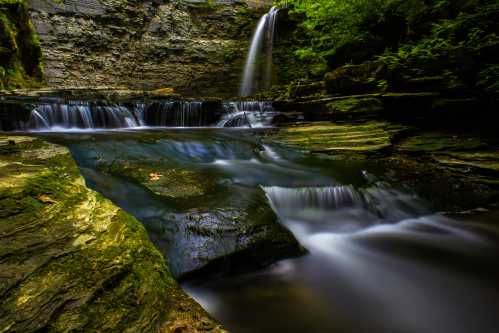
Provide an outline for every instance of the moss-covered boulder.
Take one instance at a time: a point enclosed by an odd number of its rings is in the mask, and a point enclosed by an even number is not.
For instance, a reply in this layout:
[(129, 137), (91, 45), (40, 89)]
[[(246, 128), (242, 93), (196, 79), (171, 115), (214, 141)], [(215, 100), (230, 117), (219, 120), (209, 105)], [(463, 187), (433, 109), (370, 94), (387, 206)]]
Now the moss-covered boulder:
[(490, 185), (497, 188), (499, 184), (499, 151), (496, 145), (486, 142), (481, 138), (473, 135), (453, 134), (434, 132), (420, 133), (409, 137), (403, 140), (397, 145), (396, 150), (401, 153), (417, 157), (421, 160), (426, 160), (436, 168), (448, 173), (455, 175), (460, 178), (472, 183)]
[(328, 93), (333, 94), (362, 94), (383, 91), (386, 86), (386, 81), (384, 81), (384, 77), (386, 70), (386, 66), (379, 62), (366, 62), (360, 65), (346, 65), (326, 74), (324, 77), (325, 86)]
[(162, 257), (149, 240), (145, 230), (139, 222), (99, 194), (86, 187), (77, 167), (66, 148), (27, 137), (0, 137), (0, 332), (65, 332), (69, 331), (94, 332), (179, 332), (222, 331), (221, 327), (215, 322), (191, 299), (179, 287), (171, 276)]
[(440, 152), (459, 151), (474, 151), (487, 148), (488, 146), (485, 142), (476, 136), (466, 135), (458, 135), (435, 132), (428, 132), (422, 133), (407, 138), (401, 142), (397, 149), (402, 152), (412, 154), (419, 154)]

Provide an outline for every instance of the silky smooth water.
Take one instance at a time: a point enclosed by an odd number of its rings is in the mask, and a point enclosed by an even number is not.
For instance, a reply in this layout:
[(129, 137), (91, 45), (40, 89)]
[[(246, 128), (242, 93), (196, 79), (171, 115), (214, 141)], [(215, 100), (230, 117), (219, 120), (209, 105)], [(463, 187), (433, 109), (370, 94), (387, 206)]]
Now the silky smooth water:
[[(366, 161), (350, 161), (313, 156), (286, 148), (262, 142), (259, 133), (254, 131), (205, 129), (176, 131), (108, 132), (81, 135), (50, 134), (48, 139), (68, 145), (77, 161), (88, 184), (134, 215), (146, 226), (153, 241), (160, 249), (164, 245), (171, 215), (180, 215), (196, 207), (218, 207), (243, 205), (261, 192), (280, 218), (280, 222), (291, 230), (309, 253), (299, 258), (284, 260), (260, 271), (230, 276), (209, 277), (183, 282), (184, 289), (204, 306), (209, 313), (233, 332), (356, 332), (442, 333), (497, 332), (499, 325), (499, 232), (497, 215), (485, 215), (480, 219), (472, 215), (454, 218), (435, 212), (431, 204), (400, 184), (391, 184), (385, 174), (390, 171), (388, 166)], [(204, 197), (179, 203), (155, 196), (127, 179), (102, 174), (96, 166), (102, 160), (137, 160), (154, 165), (160, 163), (195, 171), (217, 182), (217, 191)]]
[(252, 38), (244, 69), (240, 90), (240, 96), (250, 96), (261, 90), (270, 88), (272, 82), (271, 77), (274, 38), (277, 16), (280, 9), (276, 7), (272, 7), (269, 12), (262, 16), (257, 26)]

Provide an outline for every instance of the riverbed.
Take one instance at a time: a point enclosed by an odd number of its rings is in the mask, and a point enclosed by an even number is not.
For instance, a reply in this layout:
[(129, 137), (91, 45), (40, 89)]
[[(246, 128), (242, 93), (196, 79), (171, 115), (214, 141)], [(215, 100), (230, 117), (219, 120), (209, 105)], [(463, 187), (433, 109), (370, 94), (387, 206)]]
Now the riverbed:
[[(250, 267), (242, 271), (203, 275), (182, 279), (183, 288), (230, 331), (235, 332), (495, 332), (499, 324), (499, 267), (499, 229), (496, 224), (497, 213), (480, 211), (456, 216), (440, 211), (431, 202), (403, 184), (391, 183), (385, 176), (391, 167), (367, 159), (355, 160), (332, 156), (313, 155), (264, 140), (261, 131), (241, 129), (158, 129), (154, 130), (102, 131), (97, 133), (61, 133), (39, 134), (50, 140), (69, 147), (89, 186), (100, 192), (141, 221), (148, 231), (151, 239), (167, 258), (175, 255), (166, 243), (172, 236), (172, 215), (181, 216), (201, 207), (206, 210), (213, 209), (246, 207), (249, 201), (262, 200), (277, 214), (279, 223), (291, 231), (307, 252), (301, 256), (285, 259), (263, 268)], [(159, 197), (125, 175), (113, 175), (101, 167), (102, 163), (127, 160), (153, 167), (187, 170), (211, 182), (210, 189), (187, 199)]]

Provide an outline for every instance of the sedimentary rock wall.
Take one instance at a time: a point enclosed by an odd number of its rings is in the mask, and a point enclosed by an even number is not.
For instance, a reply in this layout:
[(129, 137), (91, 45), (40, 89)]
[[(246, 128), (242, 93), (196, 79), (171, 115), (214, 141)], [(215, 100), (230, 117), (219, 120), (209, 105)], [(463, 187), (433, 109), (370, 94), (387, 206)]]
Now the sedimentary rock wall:
[(270, 6), (271, 0), (175, 0), (170, 1), (112, 0), (30, 0), (29, 4), (33, 23), (40, 37), (43, 52), (46, 83), (52, 87), (124, 87), (134, 89), (154, 89), (162, 87), (174, 87), (180, 93), (198, 95), (232, 95), (236, 93), (250, 36), (259, 17)]

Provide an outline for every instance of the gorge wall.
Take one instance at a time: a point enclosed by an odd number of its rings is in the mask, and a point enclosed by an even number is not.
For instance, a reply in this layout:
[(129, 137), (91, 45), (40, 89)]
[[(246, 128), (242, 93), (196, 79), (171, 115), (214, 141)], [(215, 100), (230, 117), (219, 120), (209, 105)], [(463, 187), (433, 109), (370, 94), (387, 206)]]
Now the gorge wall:
[(179, 0), (175, 1), (107, 0), (29, 0), (30, 15), (41, 42), (46, 83), (49, 87), (60, 88), (100, 87), (136, 89), (154, 89), (172, 86), (177, 92), (187, 95), (212, 95), (223, 96), (236, 94), (251, 34), (258, 19), (271, 5), (272, 0)]

